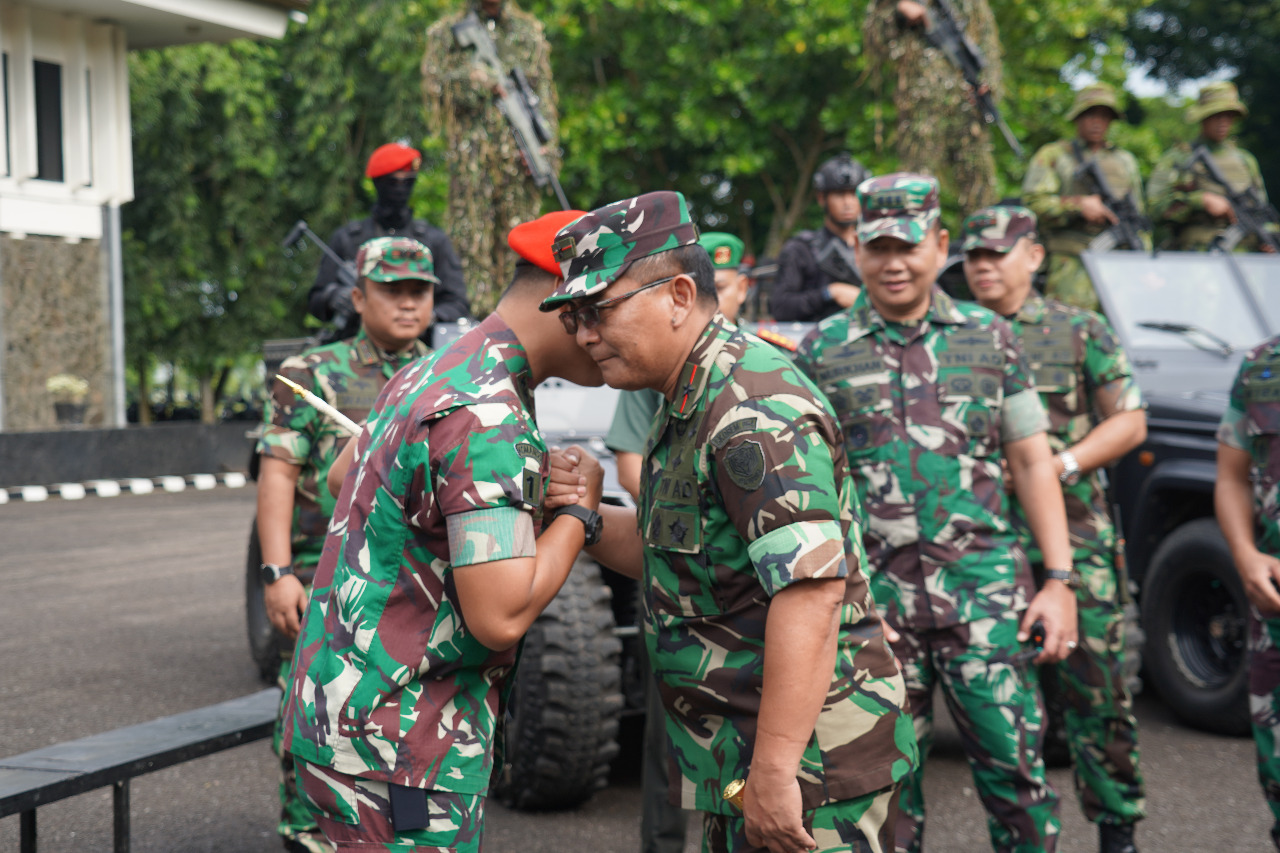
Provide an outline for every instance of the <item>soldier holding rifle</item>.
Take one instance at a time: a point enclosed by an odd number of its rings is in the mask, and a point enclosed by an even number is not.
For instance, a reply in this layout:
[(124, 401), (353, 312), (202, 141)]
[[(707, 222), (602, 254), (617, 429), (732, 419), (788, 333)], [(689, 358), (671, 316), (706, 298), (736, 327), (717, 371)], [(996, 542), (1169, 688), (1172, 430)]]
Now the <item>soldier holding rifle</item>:
[[(870, 0), (864, 30), (865, 50), (874, 65), (891, 62), (895, 70), (894, 103), (897, 114), (896, 147), (903, 170), (922, 171), (939, 176), (945, 188), (956, 197), (962, 210), (972, 210), (994, 201), (998, 187), (988, 123), (1003, 123), (995, 106), (1001, 90), (1002, 74), (998, 29), (987, 0)], [(1018, 153), (1022, 153), (1007, 128), (1001, 128)]]
[(1149, 228), (1142, 211), (1143, 190), (1137, 162), (1132, 154), (1107, 141), (1109, 127), (1121, 115), (1115, 93), (1111, 86), (1097, 82), (1078, 91), (1066, 116), (1076, 127), (1076, 137), (1057, 141), (1040, 148), (1032, 158), (1022, 188), (1024, 203), (1036, 214), (1044, 231), (1049, 255), (1046, 295), (1070, 305), (1094, 312), (1100, 305), (1079, 255), (1087, 249), (1114, 248), (1139, 251), (1150, 247)]
[(1197, 103), (1187, 110), (1187, 123), (1200, 124), (1201, 132), (1195, 144), (1181, 143), (1165, 154), (1154, 169), (1149, 184), (1150, 206), (1156, 219), (1171, 230), (1172, 246), (1183, 251), (1232, 250), (1276, 252), (1280, 247), (1280, 224), (1274, 207), (1270, 206), (1256, 158), (1229, 138), (1237, 121), (1248, 113), (1234, 84), (1227, 82), (1208, 83), (1200, 92)]
[(504, 243), (505, 234), (518, 223), (534, 218), (542, 205), (543, 187), (553, 180), (559, 168), (557, 105), (550, 63), (550, 49), (540, 22), (508, 0), (470, 0), (462, 11), (439, 20), (428, 29), (422, 69), (427, 126), (438, 129), (445, 141), (445, 162), (450, 178), (448, 211), (444, 223), (459, 249), (471, 302), (477, 317), (493, 309), (501, 287), (510, 277), (515, 259)]

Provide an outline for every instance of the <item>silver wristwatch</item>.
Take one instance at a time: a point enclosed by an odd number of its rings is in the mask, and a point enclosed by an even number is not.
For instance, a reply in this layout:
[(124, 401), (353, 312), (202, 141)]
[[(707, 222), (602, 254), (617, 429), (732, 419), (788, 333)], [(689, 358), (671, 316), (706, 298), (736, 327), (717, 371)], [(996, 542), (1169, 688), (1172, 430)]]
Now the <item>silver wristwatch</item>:
[(1066, 485), (1074, 485), (1079, 482), (1081, 475), (1081, 471), (1077, 460), (1073, 454), (1068, 450), (1064, 450), (1057, 455), (1063, 464), (1063, 470), (1060, 475), (1060, 481)]

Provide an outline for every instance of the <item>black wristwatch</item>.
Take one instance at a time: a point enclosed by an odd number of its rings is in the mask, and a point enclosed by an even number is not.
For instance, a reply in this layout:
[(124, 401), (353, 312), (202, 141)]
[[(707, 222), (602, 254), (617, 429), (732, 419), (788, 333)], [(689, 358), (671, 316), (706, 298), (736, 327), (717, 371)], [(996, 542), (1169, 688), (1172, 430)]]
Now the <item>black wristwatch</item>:
[(570, 515), (580, 520), (585, 527), (585, 546), (591, 546), (597, 543), (602, 535), (603, 521), (601, 516), (595, 512), (578, 505), (568, 505), (557, 510), (553, 516), (553, 520), (563, 515)]
[(1044, 574), (1045, 580), (1057, 580), (1062, 582), (1072, 591), (1078, 590), (1082, 584), (1082, 579), (1078, 570), (1073, 569), (1045, 569)]
[(293, 574), (293, 570), (291, 565), (279, 565), (267, 563), (260, 564), (260, 577), (263, 584), (268, 586), (274, 583), (284, 576)]

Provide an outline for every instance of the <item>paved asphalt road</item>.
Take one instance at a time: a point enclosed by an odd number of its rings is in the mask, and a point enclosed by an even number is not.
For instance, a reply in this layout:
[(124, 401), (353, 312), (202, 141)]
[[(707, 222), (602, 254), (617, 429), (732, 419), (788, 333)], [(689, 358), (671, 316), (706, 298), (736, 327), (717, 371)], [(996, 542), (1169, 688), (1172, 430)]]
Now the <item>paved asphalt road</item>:
[[(0, 505), (0, 738), (0, 754), (7, 755), (249, 694), (260, 688), (244, 639), (243, 562), (253, 503), (252, 489)], [(1254, 775), (1252, 741), (1206, 735), (1178, 726), (1154, 696), (1143, 696), (1139, 702), (1150, 817), (1138, 832), (1144, 853), (1197, 851), (1267, 851), (1268, 818)], [(276, 851), (273, 760), (264, 741), (141, 777), (132, 785), (134, 851)], [(633, 730), (608, 788), (575, 813), (520, 814), (492, 807), (485, 848), (493, 853), (634, 853), (639, 791)], [(930, 807), (929, 852), (988, 850), (983, 816), (955, 736), (944, 730), (931, 762), (926, 784)], [(102, 790), (40, 809), (41, 852), (110, 850), (110, 795)], [(1095, 834), (1068, 797), (1060, 852), (1096, 851)], [(17, 851), (18, 818), (0, 820), (0, 851)], [(1066, 771), (1052, 772), (1060, 791), (1071, 787)]]

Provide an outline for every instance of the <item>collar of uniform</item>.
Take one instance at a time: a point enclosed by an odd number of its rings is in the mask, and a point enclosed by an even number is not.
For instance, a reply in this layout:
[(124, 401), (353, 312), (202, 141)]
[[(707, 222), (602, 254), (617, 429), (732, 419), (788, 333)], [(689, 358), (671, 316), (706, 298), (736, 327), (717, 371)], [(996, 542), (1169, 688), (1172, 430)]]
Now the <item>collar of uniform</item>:
[(697, 408), (697, 401), (702, 395), (709, 377), (712, 365), (734, 328), (718, 310), (705, 327), (690, 353), (677, 383), (675, 397), (670, 404), (670, 416), (686, 421)]
[(1234, 139), (1229, 137), (1221, 142), (1214, 142), (1201, 135), (1194, 144), (1203, 145), (1212, 153), (1216, 153), (1236, 147)]
[(934, 323), (962, 325), (966, 322), (966, 317), (957, 307), (953, 299), (935, 283), (932, 287), (930, 308), (924, 319)]
[(1043, 297), (1033, 289), (1029, 293), (1020, 308), (1012, 315), (1012, 319), (1028, 323), (1037, 323), (1041, 322), (1047, 309), (1047, 305)]
[(391, 352), (385, 351), (376, 346), (368, 337), (362, 326), (352, 340), (352, 345), (355, 351), (357, 360), (364, 366), (371, 366), (384, 363), (390, 364), (398, 369), (411, 360), (423, 355), (428, 351), (426, 346), (419, 340), (415, 340), (412, 346), (399, 352)]

